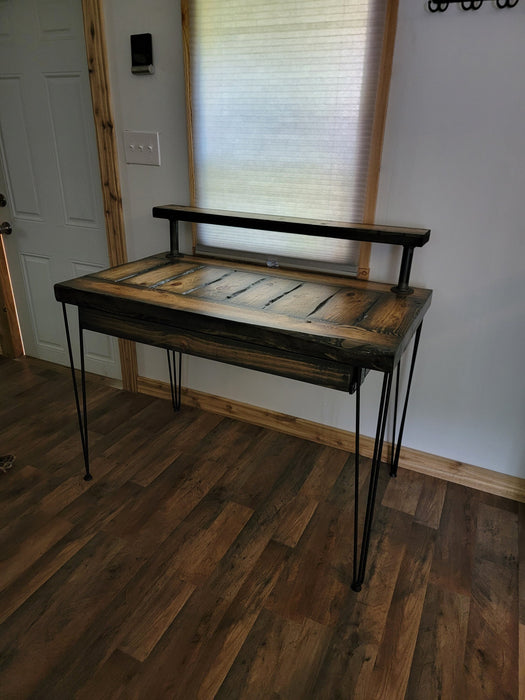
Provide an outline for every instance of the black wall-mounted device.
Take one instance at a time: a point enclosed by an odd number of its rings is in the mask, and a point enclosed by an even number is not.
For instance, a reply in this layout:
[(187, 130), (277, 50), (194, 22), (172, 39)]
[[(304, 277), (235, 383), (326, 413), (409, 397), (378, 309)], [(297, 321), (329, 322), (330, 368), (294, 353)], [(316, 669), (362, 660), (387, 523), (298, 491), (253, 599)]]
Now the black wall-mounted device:
[(149, 33), (130, 35), (131, 51), (131, 61), (132, 63), (131, 70), (133, 74), (153, 74), (154, 70), (152, 48), (152, 35)]

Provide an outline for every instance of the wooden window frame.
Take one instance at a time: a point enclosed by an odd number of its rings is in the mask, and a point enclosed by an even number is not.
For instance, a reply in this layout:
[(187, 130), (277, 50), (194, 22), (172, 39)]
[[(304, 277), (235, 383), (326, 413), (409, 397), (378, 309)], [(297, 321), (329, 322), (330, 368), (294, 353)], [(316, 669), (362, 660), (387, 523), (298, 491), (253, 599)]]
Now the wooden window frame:
[[(374, 224), (375, 216), (385, 126), (397, 22), (398, 0), (387, 0), (379, 78), (375, 105), (366, 189), (363, 223)], [(191, 98), (191, 64), (189, 18), (189, 7), (192, 0), (181, 0), (186, 94), (187, 130), (191, 206), (196, 206), (195, 166), (193, 136), (193, 120)], [(371, 243), (360, 243), (357, 277), (364, 280), (369, 279), (371, 247)], [(193, 224), (192, 231), (194, 253), (196, 246), (196, 226)]]

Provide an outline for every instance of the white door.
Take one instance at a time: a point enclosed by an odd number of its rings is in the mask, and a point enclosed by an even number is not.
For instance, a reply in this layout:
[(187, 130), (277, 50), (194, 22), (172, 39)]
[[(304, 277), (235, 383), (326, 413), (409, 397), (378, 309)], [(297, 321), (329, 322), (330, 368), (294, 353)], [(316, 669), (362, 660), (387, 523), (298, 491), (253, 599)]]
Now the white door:
[[(54, 298), (53, 283), (92, 272), (108, 266), (107, 246), (82, 21), (81, 0), (0, 0), (0, 154), (6, 182), (6, 193), (11, 211), (12, 235), (4, 237), (26, 354), (60, 364), (69, 364), (61, 308)], [(86, 333), (86, 366), (89, 371), (114, 377), (120, 377), (117, 342), (113, 339), (93, 333)], [(71, 330), (76, 343), (76, 322)], [(69, 316), (76, 319), (76, 311)]]

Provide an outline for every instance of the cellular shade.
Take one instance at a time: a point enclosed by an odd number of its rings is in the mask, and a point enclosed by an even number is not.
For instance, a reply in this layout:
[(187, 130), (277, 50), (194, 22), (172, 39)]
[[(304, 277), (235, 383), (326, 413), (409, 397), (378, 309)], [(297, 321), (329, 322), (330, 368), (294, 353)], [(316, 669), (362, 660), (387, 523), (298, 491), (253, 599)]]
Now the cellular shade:
[[(190, 89), (195, 205), (219, 209), (361, 223), (366, 192), (369, 154), (384, 26), (386, 0), (267, 0), (188, 0), (186, 27), (189, 44)], [(221, 249), (260, 253), (269, 259), (299, 259), (335, 264), (356, 269), (359, 243), (211, 226), (198, 226), (197, 250)]]

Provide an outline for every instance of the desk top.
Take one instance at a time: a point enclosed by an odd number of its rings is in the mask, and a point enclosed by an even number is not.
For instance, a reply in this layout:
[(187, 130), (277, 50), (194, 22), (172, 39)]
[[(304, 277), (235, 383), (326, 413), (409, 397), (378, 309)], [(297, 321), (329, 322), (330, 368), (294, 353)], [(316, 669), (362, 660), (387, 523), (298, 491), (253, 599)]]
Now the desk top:
[(172, 347), (188, 353), (343, 390), (349, 390), (353, 368), (393, 371), (430, 304), (432, 291), (418, 288), (408, 296), (398, 296), (391, 291), (391, 285), (320, 273), (268, 268), (262, 265), (195, 256), (169, 257), (164, 253), (55, 285), (56, 300), (79, 306), (82, 327), (163, 347)]

